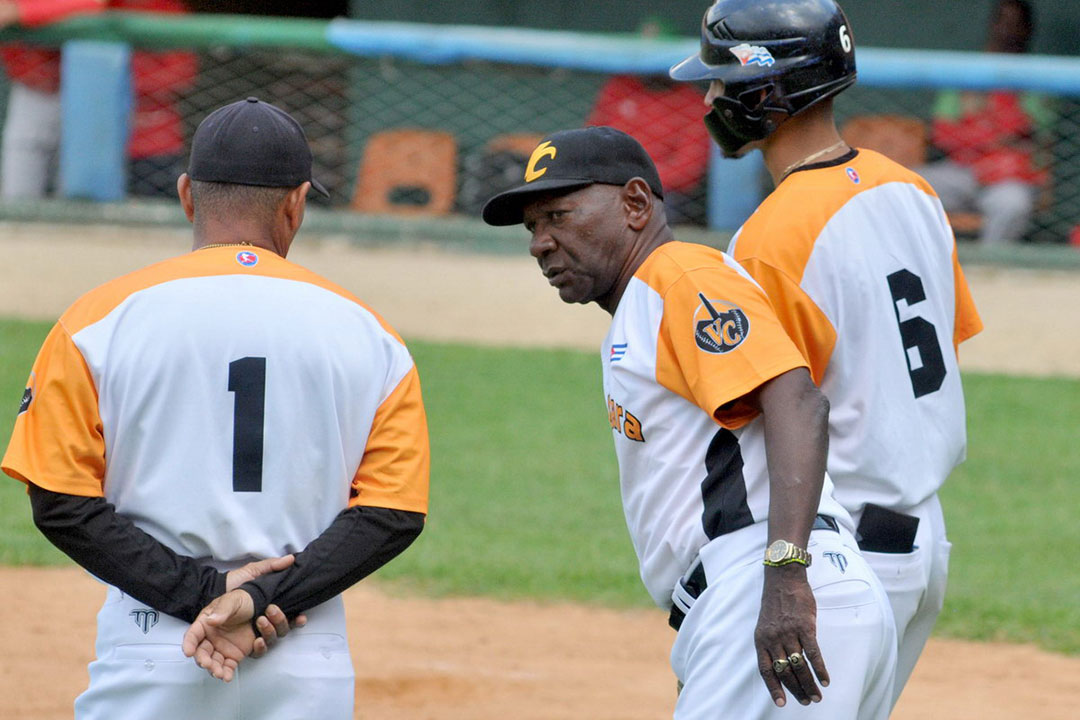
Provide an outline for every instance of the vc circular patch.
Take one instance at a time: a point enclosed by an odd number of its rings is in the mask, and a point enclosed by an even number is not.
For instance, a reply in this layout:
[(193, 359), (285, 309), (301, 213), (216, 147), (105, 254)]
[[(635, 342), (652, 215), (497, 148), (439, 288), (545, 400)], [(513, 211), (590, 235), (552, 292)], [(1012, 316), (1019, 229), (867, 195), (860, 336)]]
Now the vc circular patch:
[(240, 264), (246, 267), (253, 267), (258, 263), (259, 259), (258, 255), (254, 252), (250, 251), (239, 251), (236, 256), (236, 261)]
[(721, 300), (710, 300), (702, 293), (697, 294), (702, 303), (696, 308), (693, 319), (694, 338), (697, 345), (703, 351), (714, 354), (724, 354), (737, 348), (746, 338), (750, 331), (750, 324), (747, 315), (738, 307)]

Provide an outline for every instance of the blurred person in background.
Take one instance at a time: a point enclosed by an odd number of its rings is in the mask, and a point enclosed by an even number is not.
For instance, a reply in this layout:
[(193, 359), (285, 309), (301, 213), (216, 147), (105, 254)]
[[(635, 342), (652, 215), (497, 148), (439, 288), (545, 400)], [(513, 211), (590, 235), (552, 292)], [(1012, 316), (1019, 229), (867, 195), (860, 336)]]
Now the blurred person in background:
[[(675, 82), (665, 73), (643, 76), (621, 74), (612, 76), (601, 89), (586, 122), (587, 126), (609, 126), (623, 131), (637, 139), (655, 162), (665, 191), (665, 205), (670, 224), (706, 224), (705, 182), (709, 153), (709, 138), (701, 119), (702, 93), (693, 85)], [(644, 20), (638, 30), (643, 38), (670, 38), (676, 35), (665, 18), (654, 17)]]
[[(957, 91), (940, 92), (934, 107), (931, 133), (933, 144), (945, 153), (946, 158), (918, 169), (919, 173), (931, 183), (948, 212), (979, 212), (983, 218), (979, 239), (984, 245), (1000, 245), (1020, 241), (1028, 230), (1041, 188), (1046, 187), (1048, 172), (1038, 161), (1038, 136), (1051, 126), (1054, 116), (1044, 97), (1034, 93)], [(991, 53), (1028, 53), (1034, 29), (1033, 8), (1028, 0), (998, 0), (992, 12), (986, 48)]]
[[(53, 185), (61, 134), (60, 79), (60, 51), (52, 48), (16, 44), (0, 47), (0, 58), (11, 82), (0, 152), (0, 199), (42, 199)], [(173, 197), (176, 178), (183, 171), (184, 139), (181, 116), (175, 106), (175, 94), (190, 85), (196, 73), (196, 56), (187, 52), (136, 52), (132, 56), (134, 109), (129, 147), (129, 193), (136, 195)], [(79, 13), (93, 13), (111, 9), (142, 12), (183, 13), (189, 11), (182, 0), (0, 0), (0, 28), (16, 25), (31, 28), (63, 20)]]

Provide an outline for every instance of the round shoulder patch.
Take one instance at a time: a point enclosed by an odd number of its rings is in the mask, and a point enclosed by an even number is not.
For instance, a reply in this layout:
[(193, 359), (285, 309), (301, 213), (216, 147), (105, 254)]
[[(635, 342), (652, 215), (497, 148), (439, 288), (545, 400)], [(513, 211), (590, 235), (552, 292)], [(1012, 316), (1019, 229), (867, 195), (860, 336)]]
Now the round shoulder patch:
[(693, 327), (695, 342), (700, 349), (711, 354), (724, 354), (737, 348), (746, 338), (751, 330), (747, 315), (738, 307), (722, 300), (706, 298), (705, 294), (698, 292), (701, 303), (694, 312)]
[(246, 267), (253, 267), (258, 263), (259, 258), (256, 252), (244, 250), (237, 253), (236, 257), (236, 261), (240, 264)]

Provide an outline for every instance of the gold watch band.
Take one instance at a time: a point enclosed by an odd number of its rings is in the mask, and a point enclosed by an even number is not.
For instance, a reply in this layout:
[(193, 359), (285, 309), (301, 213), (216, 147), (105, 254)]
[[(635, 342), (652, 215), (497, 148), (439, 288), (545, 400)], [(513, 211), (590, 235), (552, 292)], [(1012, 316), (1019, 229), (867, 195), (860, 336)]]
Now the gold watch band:
[(809, 567), (812, 559), (807, 550), (785, 540), (776, 540), (765, 551), (764, 565), (771, 567), (778, 567), (794, 563)]

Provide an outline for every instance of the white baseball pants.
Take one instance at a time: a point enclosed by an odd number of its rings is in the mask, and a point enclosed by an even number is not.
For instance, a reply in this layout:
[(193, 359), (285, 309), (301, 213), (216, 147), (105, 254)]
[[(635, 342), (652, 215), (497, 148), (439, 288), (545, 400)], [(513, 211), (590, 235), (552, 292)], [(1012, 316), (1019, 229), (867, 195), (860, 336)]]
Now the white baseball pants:
[(893, 703), (898, 699), (916, 664), (942, 608), (946, 589), (951, 543), (947, 540), (944, 519), (939, 499), (936, 494), (914, 508), (903, 510), (904, 514), (920, 518), (913, 552), (905, 554), (864, 552), (863, 555), (881, 582), (888, 596), (896, 624), (898, 644), (898, 656)]
[(311, 720), (351, 720), (353, 715), (354, 673), (346, 641), (344, 607), (340, 596), (306, 612), (310, 622), (303, 628), (293, 630), (261, 658), (243, 660), (230, 684), (215, 679), (182, 653), (181, 642), (188, 623), (152, 610), (111, 586), (98, 618), (97, 657), (89, 666), (90, 687), (75, 700), (76, 720), (113, 720), (117, 718), (152, 718), (156, 720)]
[(767, 537), (766, 523), (759, 523), (713, 540), (700, 552), (709, 585), (689, 610), (672, 649), (670, 664), (683, 686), (674, 713), (676, 720), (714, 720), (721, 717), (736, 717), (747, 720), (884, 720), (890, 714), (896, 658), (895, 628), (884, 590), (860, 554), (849, 531), (814, 530), (808, 547), (813, 559), (807, 575), (818, 605), (817, 638), (832, 683), (822, 690), (822, 702), (803, 707), (788, 694), (785, 708), (776, 707), (759, 673), (753, 636), (759, 613), (764, 575), (762, 560)]

